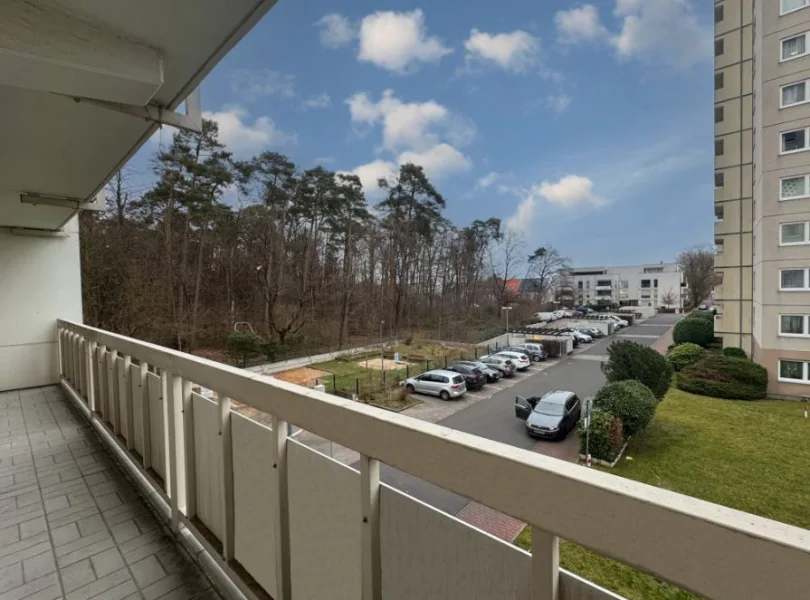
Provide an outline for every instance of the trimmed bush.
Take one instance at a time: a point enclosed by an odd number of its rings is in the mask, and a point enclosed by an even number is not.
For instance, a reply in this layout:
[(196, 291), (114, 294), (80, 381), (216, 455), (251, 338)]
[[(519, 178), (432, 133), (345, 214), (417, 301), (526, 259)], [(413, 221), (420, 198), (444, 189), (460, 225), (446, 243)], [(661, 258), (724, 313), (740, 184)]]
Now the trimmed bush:
[(676, 378), (676, 386), (681, 390), (696, 394), (720, 398), (740, 400), (752, 400), (761, 399), (766, 396), (768, 379), (767, 371), (764, 367), (746, 359), (713, 354), (709, 354), (704, 359), (680, 372)]
[(713, 323), (715, 318), (714, 313), (710, 311), (701, 310), (697, 310), (689, 314), (687, 318), (701, 318)]
[(706, 352), (701, 346), (693, 343), (683, 343), (685, 344), (676, 345), (668, 351), (667, 358), (675, 371), (677, 372), (699, 361), (705, 356)]
[(705, 347), (709, 346), (714, 340), (714, 324), (706, 319), (701, 317), (689, 316), (676, 324), (673, 331), (673, 339), (676, 344), (693, 343)]
[(594, 407), (612, 414), (621, 419), (624, 431), (628, 437), (644, 430), (653, 418), (657, 405), (656, 397), (647, 386), (638, 381), (620, 381), (613, 383), (609, 383), (601, 388), (594, 397)]
[(259, 336), (251, 332), (245, 331), (232, 331), (228, 336), (226, 343), (226, 350), (228, 354), (237, 359), (244, 365), (248, 356), (261, 352), (261, 345), (264, 340)]
[(609, 383), (628, 380), (636, 380), (647, 386), (659, 400), (663, 398), (669, 387), (673, 371), (672, 367), (665, 357), (650, 347), (627, 340), (611, 343), (607, 350), (609, 358), (607, 362), (602, 363), (602, 370)]
[(743, 349), (735, 347), (725, 347), (722, 352), (724, 356), (730, 357), (748, 359), (747, 355)]
[[(625, 440), (621, 419), (610, 413), (594, 409), (591, 413), (588, 447), (592, 458), (612, 462), (616, 459), (624, 444)], [(586, 430), (582, 421), (578, 429), (580, 454), (586, 455)]]

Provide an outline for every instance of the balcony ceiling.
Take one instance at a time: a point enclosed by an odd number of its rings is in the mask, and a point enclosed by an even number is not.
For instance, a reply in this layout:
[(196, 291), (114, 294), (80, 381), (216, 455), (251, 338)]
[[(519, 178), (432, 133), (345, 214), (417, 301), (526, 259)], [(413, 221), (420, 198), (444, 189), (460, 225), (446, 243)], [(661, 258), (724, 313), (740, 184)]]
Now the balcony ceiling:
[(72, 98), (81, 97), (142, 107), (148, 104), (175, 110), (228, 51), (241, 39), (276, 2), (270, 0), (8, 0), (0, 3), (0, 197), (0, 226), (56, 229), (76, 208), (36, 205), (20, 202), (21, 192), (90, 201), (118, 169), (147, 141), (157, 126), (151, 122)]

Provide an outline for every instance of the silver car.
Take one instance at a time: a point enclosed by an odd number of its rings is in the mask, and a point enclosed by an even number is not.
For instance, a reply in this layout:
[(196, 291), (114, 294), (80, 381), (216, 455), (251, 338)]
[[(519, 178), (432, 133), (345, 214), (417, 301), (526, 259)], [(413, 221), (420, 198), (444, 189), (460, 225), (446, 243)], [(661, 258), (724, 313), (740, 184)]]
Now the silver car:
[(435, 370), (426, 372), (416, 377), (408, 378), (405, 382), (405, 386), (409, 393), (418, 393), (434, 395), (438, 396), (445, 401), (463, 396), (467, 390), (463, 376), (455, 372), (443, 370)]

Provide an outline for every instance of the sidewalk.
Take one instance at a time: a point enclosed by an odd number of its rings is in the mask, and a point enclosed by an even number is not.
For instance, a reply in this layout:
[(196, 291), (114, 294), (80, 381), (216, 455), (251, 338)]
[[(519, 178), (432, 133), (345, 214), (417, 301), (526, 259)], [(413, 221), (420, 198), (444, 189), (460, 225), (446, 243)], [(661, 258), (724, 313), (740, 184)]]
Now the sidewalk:
[(660, 353), (665, 355), (669, 346), (673, 343), (673, 334), (674, 326), (668, 329), (660, 338), (651, 345), (652, 348)]

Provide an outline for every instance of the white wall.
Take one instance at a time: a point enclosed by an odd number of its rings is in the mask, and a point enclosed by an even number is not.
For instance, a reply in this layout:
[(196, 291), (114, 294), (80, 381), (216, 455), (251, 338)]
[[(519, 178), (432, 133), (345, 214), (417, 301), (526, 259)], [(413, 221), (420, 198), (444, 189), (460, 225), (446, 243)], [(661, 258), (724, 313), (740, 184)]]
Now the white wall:
[(0, 230), (0, 391), (33, 387), (55, 383), (59, 379), (56, 344), (56, 318), (63, 318), (78, 322), (82, 322), (81, 285), (78, 228), (78, 222), (75, 217), (64, 228), (67, 237), (35, 237), (11, 234), (6, 230)]

